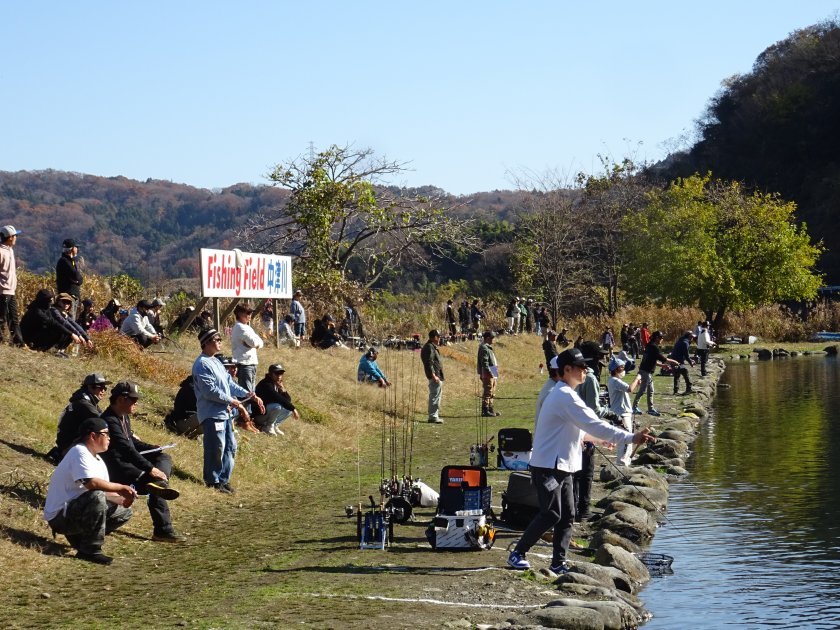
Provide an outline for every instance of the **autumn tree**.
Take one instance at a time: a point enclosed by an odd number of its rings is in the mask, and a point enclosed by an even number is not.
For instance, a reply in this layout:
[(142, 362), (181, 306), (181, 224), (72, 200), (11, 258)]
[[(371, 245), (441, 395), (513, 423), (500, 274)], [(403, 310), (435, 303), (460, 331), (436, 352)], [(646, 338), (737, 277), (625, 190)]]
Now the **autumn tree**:
[(739, 183), (712, 180), (711, 176), (694, 175), (648, 193), (648, 202), (644, 209), (629, 214), (624, 218), (626, 263), (622, 279), (630, 297), (678, 306), (698, 306), (719, 329), (726, 312), (756, 307), (780, 301), (814, 298), (822, 277), (813, 270), (823, 245), (812, 243), (805, 225), (798, 226), (794, 221), (795, 203), (782, 201), (776, 194), (746, 193)]
[(449, 214), (450, 209), (439, 197), (410, 194), (404, 189), (386, 185), (387, 180), (405, 171), (404, 164), (375, 156), (373, 150), (333, 145), (323, 152), (276, 165), (267, 176), (273, 183), (291, 191), (287, 203), (252, 219), (241, 235), (248, 246), (258, 251), (271, 251), (294, 256), (298, 262), (296, 273), (302, 285), (315, 285), (334, 282), (355, 281), (370, 287), (386, 273), (409, 263), (421, 266), (431, 266), (433, 256), (448, 257), (454, 252), (478, 250), (478, 239), (471, 233), (469, 220), (457, 219)]
[(649, 188), (634, 162), (629, 157), (617, 163), (604, 156), (600, 156), (603, 169), (601, 173), (596, 175), (578, 174), (577, 181), (583, 192), (578, 215), (588, 236), (587, 256), (591, 265), (595, 281), (604, 288), (606, 295), (606, 312), (613, 317), (619, 308), (619, 287), (624, 255), (623, 242), (630, 236), (625, 233), (623, 218), (629, 213), (641, 207), (645, 201), (645, 193)]

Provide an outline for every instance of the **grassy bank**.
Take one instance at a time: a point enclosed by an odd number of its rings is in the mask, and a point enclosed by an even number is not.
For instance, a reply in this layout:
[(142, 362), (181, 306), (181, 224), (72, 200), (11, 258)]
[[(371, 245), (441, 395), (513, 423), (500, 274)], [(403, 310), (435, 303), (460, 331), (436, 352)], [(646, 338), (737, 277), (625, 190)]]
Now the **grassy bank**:
[[(191, 339), (183, 352), (135, 354), (131, 347), (107, 356), (84, 356), (69, 360), (0, 346), (0, 359), (6, 367), (2, 375), (0, 439), (0, 554), (6, 586), (0, 593), (0, 622), (5, 627), (46, 626), (90, 626), (155, 627), (177, 625), (204, 627), (247, 627), (298, 623), (321, 627), (438, 627), (448, 620), (465, 618), (475, 622), (504, 621), (519, 606), (544, 603), (552, 597), (546, 584), (503, 569), (506, 548), (519, 534), (502, 532), (493, 551), (468, 553), (434, 553), (425, 542), (424, 530), (432, 511), (420, 509), (417, 522), (396, 527), (396, 544), (387, 552), (357, 549), (355, 521), (344, 516), (344, 509), (377, 492), (385, 408), (396, 408), (403, 414), (416, 412), (412, 472), (436, 488), (442, 465), (467, 463), (469, 444), (475, 441), (478, 383), (474, 374), (475, 340), (443, 348), (446, 374), (443, 409), (445, 425), (422, 423), (427, 392), (417, 352), (384, 350), (379, 362), (396, 385), (389, 393), (354, 382), (358, 353), (349, 350), (269, 349), (260, 352), (261, 366), (280, 361), (287, 368), (286, 381), (303, 417), (284, 424), (285, 437), (242, 434), (233, 481), (238, 494), (224, 497), (205, 488), (201, 482), (201, 444), (176, 437), (174, 482), (183, 494), (172, 506), (174, 525), (189, 538), (184, 546), (151, 543), (151, 524), (144, 504), (136, 504), (135, 515), (125, 528), (107, 539), (106, 552), (118, 557), (112, 567), (98, 567), (73, 559), (61, 535), (54, 542), (40, 512), (52, 468), (42, 457), (52, 443), (59, 414), (85, 374), (102, 370), (111, 380), (138, 379), (144, 392), (134, 430), (145, 440), (159, 444), (174, 441), (161, 427), (179, 378), (188, 371), (199, 347)], [(487, 423), (489, 435), (507, 426), (532, 427), (534, 396), (544, 381), (537, 368), (543, 358), (538, 337), (500, 337), (496, 345), (502, 373), (496, 407), (504, 415)], [(508, 474), (491, 470), (497, 506)], [(669, 378), (656, 389), (668, 392)], [(397, 471), (404, 471), (400, 453)]]

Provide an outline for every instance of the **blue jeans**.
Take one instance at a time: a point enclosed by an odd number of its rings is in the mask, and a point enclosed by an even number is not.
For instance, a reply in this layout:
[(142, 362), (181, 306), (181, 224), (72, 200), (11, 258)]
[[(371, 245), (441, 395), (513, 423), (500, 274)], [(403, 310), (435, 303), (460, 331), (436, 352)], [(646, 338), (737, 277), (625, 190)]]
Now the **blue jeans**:
[(301, 338), (305, 335), (306, 329), (306, 322), (296, 322), (294, 325), (294, 332), (297, 337)]
[(263, 415), (253, 416), (254, 423), (259, 427), (266, 430), (273, 425), (278, 425), (287, 419), (293, 413), (278, 403), (270, 403), (265, 406), (267, 412)]
[(429, 380), (428, 420), (431, 421), (439, 420), (439, 411), (442, 395), (443, 381), (437, 382), (433, 380)]
[[(237, 380), (239, 385), (250, 392), (254, 391), (256, 380), (257, 365), (251, 365), (237, 364)], [(245, 403), (245, 407), (251, 415), (252, 409), (250, 401)]]
[[(232, 474), (237, 446), (231, 418), (220, 420), (211, 418), (203, 421), (202, 425), (204, 436), (203, 442), (204, 456), (203, 477), (206, 484), (211, 485), (229, 483)], [(217, 425), (223, 425), (218, 430)]]

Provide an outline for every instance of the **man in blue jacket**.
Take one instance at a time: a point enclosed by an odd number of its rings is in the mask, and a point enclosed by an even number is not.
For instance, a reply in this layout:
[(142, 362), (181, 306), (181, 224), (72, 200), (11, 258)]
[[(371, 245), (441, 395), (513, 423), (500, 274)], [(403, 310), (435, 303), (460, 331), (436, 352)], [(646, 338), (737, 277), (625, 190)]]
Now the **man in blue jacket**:
[(224, 493), (231, 494), (235, 491), (230, 485), (237, 445), (233, 430), (232, 408), (238, 410), (240, 419), (246, 422), (251, 421), (247, 409), (239, 398), (256, 402), (261, 415), (265, 413), (263, 402), (253, 391), (246, 390), (234, 380), (215, 356), (220, 351), (221, 337), (215, 329), (210, 328), (198, 333), (202, 352), (194, 363), (192, 370), (193, 384), (196, 395), (197, 415), (202, 425), (204, 454), (203, 476), (206, 485)]
[(692, 331), (686, 331), (676, 342), (669, 357), (679, 363), (673, 367), (673, 377), (674, 381), (673, 390), (674, 395), (679, 394), (679, 379), (681, 375), (684, 379), (686, 388), (684, 394), (688, 394), (692, 392), (692, 385), (690, 381), (685, 363), (693, 366), (694, 362), (690, 356), (690, 343), (695, 336)]
[(357, 378), (359, 382), (367, 382), (376, 383), (381, 387), (387, 387), (392, 385), (377, 364), (378, 351), (376, 347), (371, 347), (360, 359), (357, 372)]

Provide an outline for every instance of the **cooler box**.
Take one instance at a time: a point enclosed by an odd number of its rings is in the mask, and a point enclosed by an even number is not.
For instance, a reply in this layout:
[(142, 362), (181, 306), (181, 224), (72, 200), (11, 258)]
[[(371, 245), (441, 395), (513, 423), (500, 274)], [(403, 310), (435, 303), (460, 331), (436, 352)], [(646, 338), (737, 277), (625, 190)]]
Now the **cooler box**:
[(468, 510), (462, 515), (441, 515), (435, 516), (427, 534), (432, 547), (437, 550), (478, 550), (491, 548), (495, 539), (495, 529), (486, 523), (486, 516), (479, 510)]

